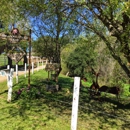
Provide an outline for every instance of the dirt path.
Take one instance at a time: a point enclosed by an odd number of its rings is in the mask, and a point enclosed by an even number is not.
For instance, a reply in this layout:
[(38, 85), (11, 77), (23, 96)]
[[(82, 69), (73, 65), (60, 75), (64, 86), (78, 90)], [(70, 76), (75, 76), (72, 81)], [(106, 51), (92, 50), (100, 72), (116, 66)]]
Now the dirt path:
[[(4, 76), (0, 75), (0, 83), (6, 80), (7, 80), (7, 76)], [(26, 73), (23, 71), (19, 70), (18, 73), (18, 75), (24, 75)], [(44, 68), (44, 66), (39, 66), (38, 70), (39, 68), (39, 70)], [(16, 77), (16, 73), (15, 71), (13, 77)], [(37, 71), (37, 68), (35, 68), (34, 71)], [(27, 69), (27, 74), (25, 75), (28, 75), (28, 71)], [(32, 69), (31, 72), (32, 74)]]

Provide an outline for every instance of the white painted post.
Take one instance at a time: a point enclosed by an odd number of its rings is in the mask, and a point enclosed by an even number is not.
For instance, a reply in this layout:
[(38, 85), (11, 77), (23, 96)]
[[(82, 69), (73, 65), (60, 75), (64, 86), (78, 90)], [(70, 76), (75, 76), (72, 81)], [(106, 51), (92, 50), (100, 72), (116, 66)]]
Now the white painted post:
[(78, 111), (79, 95), (80, 81), (80, 77), (75, 77), (74, 80), (73, 94), (73, 98), (72, 109), (71, 125), (71, 130), (77, 130), (77, 125)]
[(16, 83), (18, 83), (18, 64), (16, 64)]
[(32, 75), (34, 72), (34, 63), (32, 61)]
[(24, 67), (25, 69), (25, 77), (26, 79), (27, 68), (27, 64), (26, 62)]
[(9, 74), (8, 88), (8, 94), (7, 101), (10, 102), (11, 101), (12, 93), (13, 79), (13, 70), (14, 72), (13, 68), (11, 68)]
[(9, 89), (10, 81), (10, 69), (6, 69), (8, 70), (7, 73), (7, 85)]
[(10, 65), (7, 65), (7, 69), (10, 69)]
[[(7, 73), (7, 87), (8, 85), (9, 77), (9, 73)], [(10, 69), (10, 65), (7, 65), (7, 69)]]

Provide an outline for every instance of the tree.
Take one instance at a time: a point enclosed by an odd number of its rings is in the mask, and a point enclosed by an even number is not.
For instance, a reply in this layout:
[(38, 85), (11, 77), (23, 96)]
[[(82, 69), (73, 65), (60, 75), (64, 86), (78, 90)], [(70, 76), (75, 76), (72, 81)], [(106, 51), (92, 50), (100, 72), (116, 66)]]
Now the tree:
[(54, 42), (53, 38), (52, 38), (48, 36), (44, 37), (41, 37), (36, 40), (33, 42), (33, 46), (32, 46), (34, 51), (38, 56), (42, 57), (46, 57), (49, 61), (53, 60), (55, 49), (54, 50), (55, 46)]
[[(64, 5), (61, 0), (47, 0), (49, 1), (43, 0), (44, 1), (36, 0), (27, 0), (29, 1), (24, 0), (20, 0), (19, 3), (20, 10), (21, 14), (29, 17), (31, 21), (33, 29), (33, 31), (35, 34), (37, 36), (43, 39), (45, 44), (46, 44), (46, 37), (50, 37), (54, 40), (51, 42), (53, 49), (50, 49), (54, 51), (53, 56), (53, 60), (52, 62), (61, 64), (60, 53), (61, 55), (61, 47), (64, 40), (64, 37), (70, 33), (68, 32), (73, 32), (73, 30), (69, 28), (72, 25), (70, 24), (69, 23), (69, 16), (65, 17), (64, 16), (65, 11), (70, 9)], [(60, 65), (59, 71), (56, 72), (56, 73), (57, 78), (62, 69)], [(72, 27), (74, 28), (75, 27), (76, 29), (76, 26)]]
[[(130, 62), (130, 45), (129, 47), (130, 37), (129, 32), (130, 28), (130, 24), (129, 7), (128, 1), (122, 0), (105, 0), (107, 1), (102, 0), (98, 1), (92, 0), (89, 0), (85, 1), (75, 2), (73, 1), (64, 3), (67, 5), (73, 10), (74, 10), (74, 15), (70, 17), (74, 18), (73, 20), (79, 24), (85, 28), (83, 29), (89, 30), (98, 35), (106, 44), (114, 59), (118, 62), (129, 78), (130, 78), (130, 69), (128, 65), (127, 67), (126, 60), (129, 64)], [(113, 43), (110, 42), (109, 37), (115, 37), (115, 42)], [(126, 11), (125, 8), (125, 7), (127, 7)], [(122, 57), (123, 55), (123, 59)]]
[(82, 77), (84, 76), (86, 72), (85, 73), (86, 68), (93, 68), (95, 66), (96, 52), (94, 51), (95, 49), (95, 44), (96, 46), (95, 42), (90, 42), (90, 39), (85, 38), (81, 37), (82, 38), (78, 38), (76, 42), (79, 43), (75, 46), (77, 47), (73, 50), (75, 51), (72, 51), (68, 57), (67, 56), (66, 63), (68, 68), (71, 76), (78, 76)]
[[(129, 21), (130, 23), (129, 6), (129, 1), (123, 0), (105, 0), (107, 1), (102, 0), (98, 1), (92, 0), (81, 0), (77, 1), (73, 0), (64, 1), (60, 0), (42, 0), (44, 1), (36, 0), (20, 0), (15, 2), (18, 8), (14, 9), (19, 13), (19, 17), (22, 16), (29, 18), (32, 23), (33, 31), (39, 37), (43, 36), (44, 37), (49, 36), (53, 38), (54, 40), (55, 48), (55, 56), (54, 62), (60, 63), (61, 62), (60, 58), (60, 54), (63, 37), (71, 31), (75, 32), (76, 35), (78, 35), (83, 31), (95, 33), (97, 35), (104, 41), (107, 46), (113, 57), (120, 65), (127, 75), (129, 78), (130, 76), (130, 69), (126, 62), (130, 63), (130, 57), (129, 34), (130, 26)], [(115, 41), (111, 44), (110, 37), (114, 37)], [(62, 70), (58, 69), (60, 70), (58, 73)]]
[[(0, 9), (1, 15), (0, 19), (1, 23), (1, 27), (0, 30), (1, 34), (12, 35), (11, 32), (13, 24), (15, 26), (13, 27), (19, 28), (20, 34), (23, 35), (27, 34), (27, 28), (29, 28), (29, 24), (27, 23), (29, 23), (28, 19), (23, 16), (25, 15), (20, 15), (19, 9), (18, 2), (17, 0), (11, 1), (13, 0), (1, 0), (0, 3), (1, 8)], [(7, 39), (4, 40), (0, 39), (0, 42), (3, 43), (5, 43), (0, 45), (1, 46), (0, 53), (7, 52), (12, 48), (13, 44), (10, 44), (10, 41)], [(23, 42), (21, 43), (19, 43), (19, 44), (26, 53), (27, 44)], [(12, 61), (9, 56), (8, 59), (8, 63), (11, 67), (12, 65)], [(26, 62), (27, 60), (26, 56), (24, 56), (24, 61), (27, 63), (28, 62)], [(26, 61), (25, 60), (26, 59)]]

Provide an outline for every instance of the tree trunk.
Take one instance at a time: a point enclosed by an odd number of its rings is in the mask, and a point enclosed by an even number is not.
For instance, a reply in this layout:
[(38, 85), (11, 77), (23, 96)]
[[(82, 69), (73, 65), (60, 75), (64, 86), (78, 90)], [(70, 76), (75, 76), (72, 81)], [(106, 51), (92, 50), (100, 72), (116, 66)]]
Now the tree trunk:
[[(126, 74), (130, 79), (130, 72), (129, 67), (127, 67), (126, 63), (125, 65), (121, 57), (119, 56), (121, 55), (116, 54), (116, 53), (113, 49), (110, 43), (105, 37), (106, 36), (101, 35), (103, 34), (99, 32), (95, 30), (94, 30), (97, 35), (103, 40), (111, 53), (112, 57), (117, 61)], [(127, 58), (127, 60), (128, 60), (128, 59)]]
[(9, 64), (11, 69), (12, 67), (12, 60), (9, 56), (8, 59), (8, 66)]
[(55, 81), (58, 82), (58, 77), (62, 69), (60, 64), (60, 66), (59, 69), (56, 71), (55, 72), (56, 77), (55, 75)]

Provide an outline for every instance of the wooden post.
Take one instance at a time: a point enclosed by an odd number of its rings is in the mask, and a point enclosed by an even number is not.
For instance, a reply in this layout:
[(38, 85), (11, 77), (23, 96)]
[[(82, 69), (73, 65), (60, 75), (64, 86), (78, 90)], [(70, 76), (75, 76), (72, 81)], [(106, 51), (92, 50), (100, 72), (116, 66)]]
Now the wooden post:
[(75, 77), (74, 80), (73, 94), (73, 98), (72, 111), (71, 124), (71, 130), (77, 130), (77, 123), (78, 113), (78, 109), (79, 95), (80, 81), (80, 77)]

